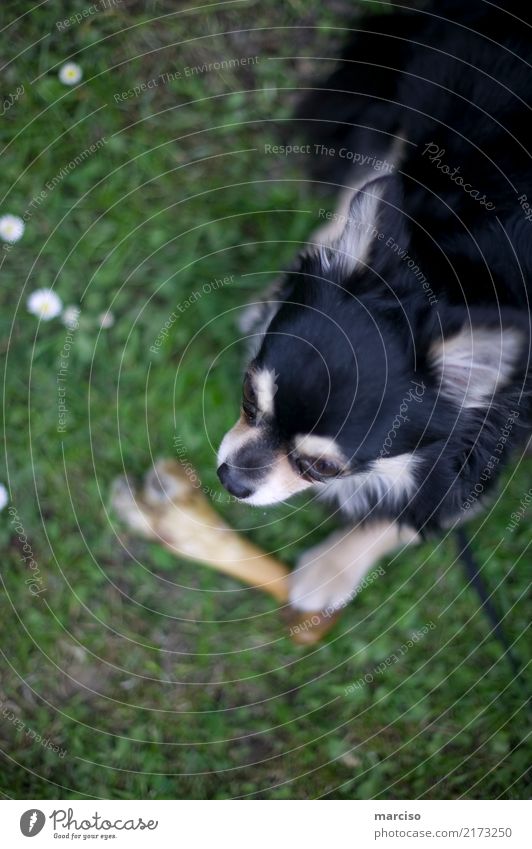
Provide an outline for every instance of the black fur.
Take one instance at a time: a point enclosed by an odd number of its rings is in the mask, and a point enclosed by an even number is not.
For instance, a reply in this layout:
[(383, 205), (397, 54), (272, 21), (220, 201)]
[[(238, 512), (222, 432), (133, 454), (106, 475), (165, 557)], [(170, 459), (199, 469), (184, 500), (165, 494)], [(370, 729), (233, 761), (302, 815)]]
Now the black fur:
[[(379, 456), (399, 407), (413, 385), (423, 386), (422, 396), (408, 405), (407, 420), (397, 429), (388, 456), (414, 452), (416, 490), (392, 499), (373, 493), (363, 508), (369, 516), (395, 518), (422, 532), (444, 528), (467, 515), (469, 503), (489, 493), (512, 452), (524, 445), (532, 429), (530, 370), (530, 309), (532, 270), (532, 221), (525, 203), (532, 203), (532, 158), (528, 140), (532, 101), (532, 20), (525, 4), (508, 1), (500, 11), (489, 2), (447, 2), (435, 2), (421, 12), (396, 13), (367, 19), (347, 47), (338, 69), (303, 102), (297, 115), (302, 141), (330, 149), (327, 155), (316, 155), (313, 174), (317, 182), (336, 188), (351, 183), (350, 161), (338, 155), (342, 148), (382, 159), (400, 134), (406, 139), (396, 175), (379, 178), (380, 199), (375, 227), (384, 237), (372, 237), (368, 260), (347, 270), (339, 251), (310, 251), (283, 282), (282, 301), (265, 335), (255, 363), (276, 371), (275, 421), (269, 425), (272, 442), (289, 447), (293, 435), (309, 432), (334, 437), (350, 460), (353, 473), (366, 471)], [(434, 346), (464, 328), (482, 328), (496, 337), (510, 328), (520, 340), (505, 382), (481, 403), (464, 409), (441, 385), (442, 375), (434, 361)], [(360, 508), (346, 496), (343, 504), (358, 521)], [(355, 223), (360, 207), (360, 195), (350, 206)], [(391, 238), (403, 253), (403, 259), (385, 243)]]

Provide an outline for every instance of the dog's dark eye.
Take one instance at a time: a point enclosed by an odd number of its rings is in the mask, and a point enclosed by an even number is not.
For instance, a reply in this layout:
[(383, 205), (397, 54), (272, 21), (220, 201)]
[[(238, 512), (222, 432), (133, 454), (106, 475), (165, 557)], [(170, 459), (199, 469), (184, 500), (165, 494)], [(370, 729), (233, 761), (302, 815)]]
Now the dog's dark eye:
[(255, 422), (258, 411), (255, 392), (248, 375), (246, 377), (243, 386), (243, 394), (242, 409), (246, 419), (250, 424)]
[(314, 461), (312, 468), (317, 472), (317, 474), (323, 477), (329, 477), (339, 475), (340, 469), (338, 465), (330, 461), (323, 459), (318, 459)]
[(337, 464), (329, 460), (322, 458), (311, 459), (309, 458), (298, 458), (296, 461), (297, 468), (302, 476), (315, 479), (328, 478), (338, 476), (342, 470)]

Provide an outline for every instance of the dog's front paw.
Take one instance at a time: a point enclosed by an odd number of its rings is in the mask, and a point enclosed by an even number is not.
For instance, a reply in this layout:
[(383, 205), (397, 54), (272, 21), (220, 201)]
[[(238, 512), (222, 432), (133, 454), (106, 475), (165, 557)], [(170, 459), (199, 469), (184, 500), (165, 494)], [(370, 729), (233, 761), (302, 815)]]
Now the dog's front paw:
[(353, 573), (349, 563), (341, 562), (334, 551), (324, 552), (321, 545), (306, 552), (300, 559), (296, 568), (291, 574), (290, 579), (289, 599), (292, 607), (305, 612), (316, 611), (325, 611), (332, 612), (345, 606), (351, 600), (353, 589)]

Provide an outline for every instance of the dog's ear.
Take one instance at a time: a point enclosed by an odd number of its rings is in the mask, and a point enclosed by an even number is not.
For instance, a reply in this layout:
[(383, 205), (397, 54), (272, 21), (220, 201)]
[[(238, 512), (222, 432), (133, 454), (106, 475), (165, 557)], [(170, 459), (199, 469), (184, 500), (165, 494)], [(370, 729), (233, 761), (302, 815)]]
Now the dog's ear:
[(451, 319), (443, 329), (440, 324), (438, 338), (429, 343), (428, 362), (434, 377), (437, 390), (444, 396), (462, 408), (477, 408), (488, 407), (497, 391), (523, 377), (526, 372), (529, 355), (529, 334), (520, 316), (509, 314), (493, 317), (471, 309), (464, 323), (463, 310), (451, 315)]
[(404, 255), (408, 246), (408, 234), (404, 214), (402, 210), (402, 192), (399, 179), (391, 174), (373, 179), (357, 190), (352, 198), (342, 233), (331, 247), (329, 261), (337, 265), (345, 276), (349, 276), (356, 270), (363, 270), (368, 267), (379, 273), (391, 262)]

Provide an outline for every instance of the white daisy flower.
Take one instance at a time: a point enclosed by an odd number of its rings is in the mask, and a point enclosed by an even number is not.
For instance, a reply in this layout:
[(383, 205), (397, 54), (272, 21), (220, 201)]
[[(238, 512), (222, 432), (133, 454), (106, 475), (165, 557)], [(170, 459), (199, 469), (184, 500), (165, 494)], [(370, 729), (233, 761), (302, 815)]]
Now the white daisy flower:
[(25, 227), (24, 221), (20, 217), (9, 214), (6, 214), (0, 217), (0, 238), (6, 242), (15, 243), (22, 237)]
[(3, 510), (5, 506), (9, 503), (9, 497), (7, 488), (2, 484), (0, 482), (0, 510)]
[(35, 291), (27, 298), (27, 308), (29, 312), (37, 316), (42, 320), (47, 321), (59, 315), (62, 309), (62, 302), (58, 295), (52, 290), (43, 288)]
[(78, 327), (80, 314), (80, 308), (75, 305), (68, 305), (63, 311), (61, 318), (63, 324), (70, 330), (74, 330)]
[(59, 68), (58, 77), (63, 84), (71, 86), (75, 85), (82, 79), (83, 73), (82, 68), (77, 63), (71, 62), (67, 62)]
[(114, 316), (109, 310), (100, 314), (98, 318), (99, 324), (102, 329), (107, 329), (113, 326), (115, 322)]

